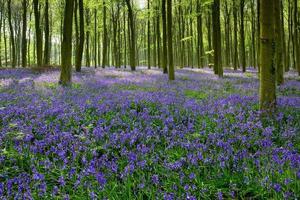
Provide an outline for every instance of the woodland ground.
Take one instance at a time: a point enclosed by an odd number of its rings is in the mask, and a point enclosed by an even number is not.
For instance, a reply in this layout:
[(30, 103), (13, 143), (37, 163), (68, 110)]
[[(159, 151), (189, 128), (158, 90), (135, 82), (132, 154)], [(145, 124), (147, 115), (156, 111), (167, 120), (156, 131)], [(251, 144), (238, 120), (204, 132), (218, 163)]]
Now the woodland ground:
[(148, 70), (142, 67), (133, 73), (127, 70), (84, 68), (82, 73), (73, 73), (73, 87), (64, 88), (58, 85), (59, 71), (36, 72), (26, 69), (6, 69), (0, 71), (0, 199), (63, 199), (204, 199), (243, 198), (266, 199), (294, 199), (300, 196), (300, 81), (295, 72), (287, 72), (285, 84), (277, 88), (278, 98), (278, 109), (274, 116), (262, 117), (258, 109), (258, 91), (259, 83), (256, 70), (252, 69), (244, 74), (239, 71), (225, 70), (225, 77), (221, 79), (217, 78), (210, 69), (187, 69), (177, 70), (176, 75), (177, 80), (170, 82), (158, 69)]

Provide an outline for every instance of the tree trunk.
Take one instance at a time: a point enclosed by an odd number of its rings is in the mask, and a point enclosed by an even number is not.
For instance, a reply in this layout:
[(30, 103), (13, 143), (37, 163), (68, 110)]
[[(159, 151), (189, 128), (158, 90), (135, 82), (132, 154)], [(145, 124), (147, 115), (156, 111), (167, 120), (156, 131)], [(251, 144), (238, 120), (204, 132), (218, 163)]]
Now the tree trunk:
[(240, 42), (241, 48), (240, 46), (241, 56), (241, 63), (243, 72), (246, 72), (246, 64), (245, 47), (245, 40), (244, 23), (244, 0), (241, 0), (240, 3)]
[(11, 0), (8, 0), (8, 4), (7, 2), (8, 8), (8, 17), (10, 33), (11, 49), (11, 65), (14, 69), (16, 66), (16, 60), (15, 39), (14, 32), (12, 24), (12, 13), (11, 4)]
[(173, 59), (173, 42), (172, 23), (172, 0), (167, 0), (167, 24), (168, 42), (168, 55), (169, 73), (169, 80), (175, 80), (175, 75)]
[(163, 35), (163, 56), (162, 63), (163, 73), (166, 74), (168, 73), (168, 67), (167, 69), (168, 62), (167, 45), (167, 27), (166, 10), (166, 0), (162, 0), (162, 19)]
[(136, 37), (135, 34), (134, 15), (131, 4), (130, 0), (126, 0), (126, 4), (128, 9), (129, 27), (130, 35), (130, 42), (129, 40), (130, 46), (129, 50), (130, 58), (130, 66), (132, 71), (135, 71), (136, 69), (136, 46), (135, 41)]
[(22, 36), (22, 67), (26, 67), (27, 63), (27, 41), (26, 37), (27, 29), (27, 0), (23, 0), (22, 2), (23, 12), (23, 19)]
[(50, 42), (51, 42), (50, 38), (49, 15), (49, 0), (46, 0), (45, 7), (45, 37), (44, 54), (44, 65), (46, 66), (50, 64)]
[(275, 28), (276, 52), (276, 76), (277, 84), (279, 85), (283, 84), (284, 79), (283, 76), (283, 69), (284, 71), (283, 62), (283, 51), (282, 44), (283, 46), (282, 37), (281, 27), (282, 29), (281, 20), (281, 0), (275, 0), (274, 3), (274, 10), (275, 24)]
[(101, 45), (103, 45), (102, 49), (103, 47), (102, 54), (102, 68), (105, 68), (107, 64), (107, 29), (106, 18), (107, 18), (105, 1), (103, 1), (103, 41), (102, 39), (103, 44)]
[(90, 46), (90, 32), (89, 28), (90, 22), (90, 14), (89, 9), (86, 9), (86, 24), (87, 28), (86, 37), (86, 50), (85, 54), (86, 58), (86, 66), (89, 67), (90, 67), (90, 48), (89, 50)]
[(274, 2), (267, 0), (260, 0), (260, 25), (261, 29), (260, 36), (260, 64), (261, 68), (260, 79), (260, 109), (269, 112), (269, 113), (273, 111), (276, 105), (276, 96), (275, 75), (275, 70), (276, 72), (274, 59), (275, 53), (274, 45), (275, 40), (274, 33), (274, 21), (275, 23), (274, 14)]
[(156, 33), (157, 49), (157, 62), (159, 69), (161, 66), (161, 37), (160, 33), (161, 35), (160, 30), (160, 15), (158, 14), (159, 12), (159, 6), (157, 6), (156, 11), (157, 11), (156, 22)]
[(220, 0), (214, 0), (212, 13), (213, 23), (213, 37), (214, 55), (214, 65), (215, 75), (216, 73), (219, 77), (223, 77), (223, 71), (221, 59), (221, 36), (220, 17)]
[(234, 70), (237, 70), (238, 68), (239, 63), (238, 62), (238, 35), (237, 37), (238, 33), (238, 26), (237, 9), (236, 0), (233, 0), (233, 10), (234, 26), (234, 47), (233, 64)]
[(298, 13), (298, 4), (297, 0), (294, 0), (294, 36), (295, 52), (295, 65), (296, 63), (295, 69), (298, 70), (298, 73), (300, 77), (300, 44), (299, 44), (300, 42), (298, 36), (299, 38), (299, 34)]
[(60, 84), (64, 85), (65, 86), (71, 84), (72, 65), (71, 60), (72, 62), (72, 30), (73, 18), (74, 0), (66, 0), (64, 15), (64, 16), (63, 39), (61, 51), (62, 57), (62, 62), (60, 80)]
[(81, 71), (82, 59), (83, 55), (84, 43), (85, 38), (84, 21), (84, 15), (83, 0), (79, 0), (78, 4), (79, 8), (79, 33), (79, 45), (76, 50), (76, 54), (75, 63), (76, 71), (79, 72)]
[(97, 9), (94, 9), (94, 60), (95, 68), (97, 68), (97, 63), (98, 65), (97, 60)]
[(43, 47), (42, 42), (42, 33), (40, 25), (40, 7), (39, 0), (33, 0), (34, 9), (35, 21), (36, 39), (36, 52), (37, 66), (42, 66)]
[[(151, 69), (151, 59), (150, 54), (151, 48), (150, 48), (151, 46), (150, 41), (151, 43), (150, 38), (150, 32), (151, 34), (150, 27), (150, 0), (147, 0), (148, 17), (147, 24), (148, 31), (147, 32), (147, 45), (148, 43), (147, 50), (148, 65), (148, 69)], [(155, 64), (155, 61), (154, 62)]]

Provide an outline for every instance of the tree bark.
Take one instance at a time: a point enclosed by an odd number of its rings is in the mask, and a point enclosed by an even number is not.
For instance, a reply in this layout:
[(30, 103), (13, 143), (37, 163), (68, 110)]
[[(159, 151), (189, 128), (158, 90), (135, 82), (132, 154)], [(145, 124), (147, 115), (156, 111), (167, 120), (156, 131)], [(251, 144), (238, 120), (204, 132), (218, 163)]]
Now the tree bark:
[(12, 59), (11, 61), (11, 65), (14, 69), (16, 66), (16, 54), (15, 43), (15, 39), (14, 32), (12, 24), (12, 15), (11, 0), (8, 0), (7, 4), (8, 6), (8, 17), (10, 33), (11, 49), (11, 56), (12, 54), (11, 59)]
[(71, 84), (72, 64), (72, 31), (74, 2), (74, 0), (66, 0), (64, 15), (63, 37), (63, 40), (61, 50), (62, 62), (60, 79), (60, 83), (64, 86)]
[(261, 68), (260, 79), (260, 109), (269, 113), (270, 113), (275, 109), (276, 103), (276, 96), (275, 75), (276, 70), (275, 67), (275, 63), (274, 59), (275, 53), (274, 42), (275, 44), (274, 29), (274, 25), (275, 21), (274, 16), (274, 2), (267, 0), (260, 0), (260, 25), (261, 29), (260, 36), (260, 64)]
[(136, 69), (136, 45), (135, 40), (136, 38), (135, 33), (134, 16), (134, 15), (130, 0), (126, 0), (126, 4), (128, 9), (129, 27), (130, 35), (130, 42), (129, 40), (130, 46), (129, 50), (130, 58), (130, 66), (132, 71), (135, 71)]
[(242, 71), (245, 72), (246, 72), (246, 64), (245, 47), (245, 40), (244, 23), (244, 0), (240, 0), (240, 42), (241, 48), (240, 46), (241, 55), (241, 59)]
[(214, 65), (215, 75), (216, 73), (219, 77), (223, 77), (223, 71), (221, 59), (221, 36), (220, 17), (220, 0), (214, 0), (212, 13), (213, 21), (213, 36), (214, 54)]
[(276, 49), (276, 76), (277, 84), (279, 85), (283, 84), (284, 80), (283, 75), (284, 66), (283, 68), (283, 49), (282, 34), (281, 27), (282, 29), (281, 20), (281, 0), (275, 0), (274, 3), (274, 8), (275, 26), (275, 31)]
[(39, 0), (33, 0), (34, 9), (35, 21), (36, 39), (36, 53), (37, 65), (38, 67), (42, 66), (43, 47), (42, 42), (42, 33), (40, 23), (40, 7)]
[(167, 27), (166, 10), (166, 0), (162, 0), (162, 19), (163, 35), (163, 56), (162, 63), (163, 73), (166, 74), (168, 73), (168, 67), (167, 69), (168, 62), (167, 45)]
[(27, 0), (23, 0), (22, 2), (23, 12), (23, 19), (22, 36), (22, 67), (26, 67), (27, 63), (27, 40), (26, 36), (27, 30), (27, 7), (28, 3)]
[(169, 80), (175, 80), (175, 73), (173, 59), (173, 41), (172, 24), (172, 0), (167, 0), (167, 24), (168, 42), (168, 54), (169, 72)]
[(50, 64), (50, 44), (51, 40), (50, 39), (50, 33), (49, 16), (49, 0), (46, 0), (45, 5), (45, 14), (44, 12), (45, 18), (45, 37), (44, 54), (44, 65), (46, 66)]

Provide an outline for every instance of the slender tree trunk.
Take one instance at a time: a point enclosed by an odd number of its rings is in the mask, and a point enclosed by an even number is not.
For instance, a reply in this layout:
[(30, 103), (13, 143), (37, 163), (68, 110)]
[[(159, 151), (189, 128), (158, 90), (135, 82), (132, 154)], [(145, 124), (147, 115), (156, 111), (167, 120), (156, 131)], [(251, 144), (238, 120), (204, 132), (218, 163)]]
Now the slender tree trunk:
[(283, 76), (284, 69), (283, 64), (283, 51), (282, 44), (283, 46), (282, 38), (282, 34), (281, 27), (282, 29), (281, 20), (281, 0), (275, 0), (274, 3), (274, 8), (275, 26), (275, 31), (276, 49), (276, 76), (277, 84), (279, 85), (283, 84), (284, 79)]
[(245, 40), (244, 23), (244, 0), (240, 0), (240, 42), (241, 48), (240, 46), (241, 56), (241, 63), (243, 72), (246, 72), (246, 63), (245, 46)]
[(224, 16), (225, 26), (225, 30), (224, 28), (225, 34), (224, 32), (225, 36), (225, 50), (226, 48), (225, 55), (225, 67), (229, 67), (230, 63), (230, 10), (229, 10), (227, 1), (224, 2), (225, 6)]
[(5, 54), (5, 66), (7, 69), (8, 65), (8, 57), (7, 42), (7, 37), (5, 28), (6, 26), (5, 25), (5, 21), (6, 21), (4, 17), (3, 35), (4, 39), (4, 46), (5, 50), (4, 48)]
[(162, 63), (163, 73), (166, 74), (168, 73), (168, 67), (167, 69), (168, 62), (167, 45), (167, 26), (166, 9), (166, 0), (162, 0), (162, 19), (163, 35), (163, 56)]
[(107, 64), (107, 50), (108, 52), (107, 47), (107, 27), (106, 20), (107, 16), (106, 16), (107, 14), (105, 1), (103, 1), (103, 38), (102, 43), (103, 41), (102, 60), (102, 68), (105, 68)]
[(295, 69), (298, 70), (298, 73), (300, 77), (300, 45), (300, 41), (298, 37), (299, 37), (299, 33), (298, 12), (298, 1), (296, 0), (294, 0), (294, 36), (295, 52), (295, 65), (296, 63)]
[(86, 9), (86, 24), (87, 28), (86, 37), (86, 50), (85, 54), (86, 58), (86, 66), (89, 67), (90, 67), (90, 32), (89, 28), (90, 22), (90, 13), (89, 9)]
[[(151, 43), (150, 38), (150, 33), (151, 35), (150, 26), (150, 0), (147, 0), (148, 17), (147, 24), (148, 31), (147, 32), (147, 41), (148, 39), (147, 44), (148, 44), (147, 49), (148, 66), (148, 69), (151, 69), (151, 61), (150, 52), (151, 50), (150, 45), (151, 47), (150, 41)], [(155, 64), (155, 61), (154, 62)]]
[(200, 0), (197, 0), (197, 53), (198, 67), (204, 68), (204, 63), (203, 59), (204, 55), (203, 42), (202, 18), (202, 12)]
[(258, 71), (260, 74), (260, 0), (257, 0), (257, 61)]
[(252, 63), (251, 63), (254, 68), (256, 68), (257, 64), (256, 63), (256, 31), (255, 10), (254, 8), (255, 0), (251, 0), (251, 16), (252, 14), (251, 19), (251, 34), (252, 32), (251, 38), (252, 42), (251, 40), (252, 58)]
[(175, 80), (175, 73), (173, 59), (173, 42), (172, 23), (172, 0), (167, 0), (167, 24), (168, 42), (168, 55), (169, 73), (169, 80)]
[(64, 85), (65, 86), (71, 84), (72, 64), (72, 31), (74, 2), (74, 0), (66, 0), (64, 15), (63, 39), (63, 40), (61, 52), (62, 54), (62, 62), (60, 80), (60, 84)]
[(95, 68), (97, 68), (97, 63), (98, 65), (97, 60), (97, 9), (94, 9), (94, 60)]
[(238, 26), (237, 9), (236, 0), (233, 0), (233, 10), (234, 26), (234, 49), (233, 64), (234, 70), (237, 70), (238, 68), (239, 63), (238, 62)]
[(4, 19), (4, 8), (5, 6), (3, 1), (1, 0), (0, 1), (1, 5), (0, 6), (1, 12), (2, 10), (0, 17), (0, 68), (2, 68), (2, 25), (4, 28), (4, 21), (3, 23)]
[(272, 112), (276, 105), (276, 100), (275, 71), (276, 71), (275, 66), (274, 58), (275, 54), (274, 41), (275, 43), (274, 30), (275, 21), (274, 16), (274, 2), (267, 0), (260, 0), (260, 7), (261, 5), (260, 20), (261, 29), (260, 36), (260, 64), (261, 68), (260, 81), (260, 109), (265, 111)]
[[(207, 32), (208, 46), (208, 51), (211, 52), (213, 50), (212, 39), (212, 29), (211, 14), (209, 10), (208, 12), (206, 24), (207, 28)], [(208, 61), (209, 62), (208, 64), (210, 68), (212, 66), (213, 58), (212, 60), (212, 55), (213, 54), (209, 53), (208, 57)]]
[(130, 46), (129, 50), (130, 56), (130, 62), (131, 70), (134, 71), (136, 70), (136, 45), (135, 41), (136, 37), (135, 34), (134, 15), (131, 4), (130, 0), (126, 0), (126, 4), (128, 9), (129, 27), (130, 35), (130, 42), (129, 40)]
[(79, 72), (81, 71), (82, 60), (83, 56), (84, 43), (85, 39), (84, 21), (84, 15), (83, 0), (79, 0), (78, 4), (79, 8), (79, 33), (79, 45), (77, 49), (76, 50), (76, 56), (75, 63), (76, 71)]
[(223, 71), (221, 59), (221, 36), (220, 17), (220, 0), (214, 0), (212, 13), (213, 21), (213, 35), (214, 53), (214, 65), (215, 75), (216, 73), (219, 77), (223, 77)]
[(16, 66), (16, 60), (15, 39), (14, 32), (12, 24), (12, 15), (11, 0), (8, 0), (7, 4), (8, 6), (8, 17), (10, 33), (11, 49), (11, 55), (12, 53), (11, 60), (11, 65), (14, 69)]
[(44, 12), (45, 18), (45, 37), (44, 54), (44, 66), (46, 66), (50, 64), (50, 33), (49, 16), (49, 0), (46, 0), (45, 5), (45, 14)]
[(161, 35), (160, 30), (160, 15), (158, 14), (159, 12), (159, 6), (157, 6), (156, 9), (157, 13), (156, 20), (156, 32), (157, 48), (157, 52), (158, 66), (160, 69), (161, 65), (161, 37), (160, 33)]
[(40, 23), (40, 7), (39, 0), (33, 0), (34, 10), (35, 20), (36, 38), (36, 50), (37, 66), (42, 66), (43, 47), (42, 42), (42, 33)]
[(22, 67), (26, 67), (27, 63), (27, 40), (26, 36), (27, 30), (27, 0), (23, 0), (22, 2), (23, 12), (23, 19), (22, 36)]

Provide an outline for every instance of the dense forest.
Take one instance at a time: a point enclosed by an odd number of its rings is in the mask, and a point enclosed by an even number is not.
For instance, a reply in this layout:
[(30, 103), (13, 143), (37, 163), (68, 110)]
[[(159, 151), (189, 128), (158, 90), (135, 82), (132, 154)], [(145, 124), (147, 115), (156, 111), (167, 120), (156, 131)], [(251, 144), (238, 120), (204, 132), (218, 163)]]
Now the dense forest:
[(265, 199), (296, 199), (300, 197), (300, 31), (300, 0), (0, 0), (0, 199), (62, 199)]

